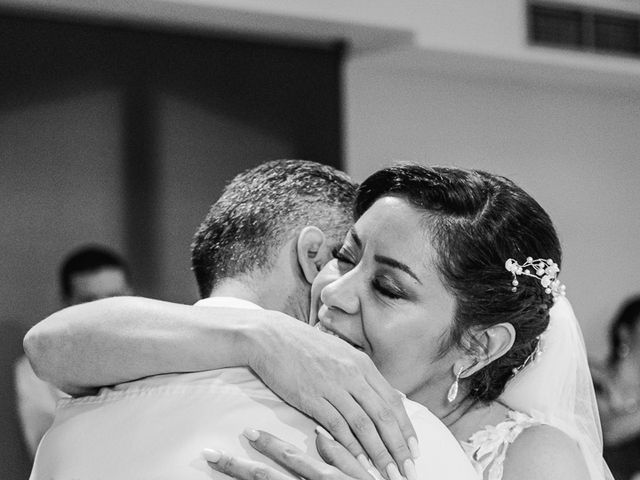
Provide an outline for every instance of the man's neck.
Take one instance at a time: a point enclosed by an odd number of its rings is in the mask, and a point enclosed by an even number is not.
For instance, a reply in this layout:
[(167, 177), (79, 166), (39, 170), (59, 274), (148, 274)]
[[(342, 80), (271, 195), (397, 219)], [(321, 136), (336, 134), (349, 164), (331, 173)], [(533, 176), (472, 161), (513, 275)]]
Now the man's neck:
[(248, 301), (264, 309), (280, 311), (300, 320), (308, 321), (308, 311), (309, 307), (308, 300), (310, 291), (292, 291), (289, 284), (283, 281), (277, 282), (272, 278), (260, 278), (260, 282), (253, 278), (229, 278), (221, 281), (212, 291), (209, 297), (231, 297)]
[(260, 292), (253, 288), (246, 282), (235, 279), (225, 279), (215, 288), (211, 292), (210, 297), (233, 297), (251, 302), (261, 307), (266, 308), (264, 307)]

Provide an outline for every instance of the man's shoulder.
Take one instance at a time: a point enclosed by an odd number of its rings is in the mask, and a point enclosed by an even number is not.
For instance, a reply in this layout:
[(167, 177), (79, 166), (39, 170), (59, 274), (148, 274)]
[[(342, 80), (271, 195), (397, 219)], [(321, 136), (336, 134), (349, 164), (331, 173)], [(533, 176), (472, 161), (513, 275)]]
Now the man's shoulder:
[(416, 467), (419, 478), (435, 478), (462, 480), (472, 480), (478, 477), (466, 454), (457, 440), (442, 421), (426, 407), (410, 400), (404, 399), (405, 408), (417, 434), (421, 455), (416, 461)]
[(219, 369), (182, 373), (170, 373), (152, 376), (124, 383), (111, 387), (112, 390), (119, 391), (146, 388), (173, 386), (205, 386), (216, 385), (253, 383), (259, 380), (251, 370), (245, 367), (232, 367)]
[(418, 403), (407, 398), (403, 398), (403, 402), (407, 413), (412, 422), (417, 421), (423, 424), (431, 424), (438, 429), (443, 429), (449, 432), (448, 428), (443, 424), (441, 420), (426, 407)]

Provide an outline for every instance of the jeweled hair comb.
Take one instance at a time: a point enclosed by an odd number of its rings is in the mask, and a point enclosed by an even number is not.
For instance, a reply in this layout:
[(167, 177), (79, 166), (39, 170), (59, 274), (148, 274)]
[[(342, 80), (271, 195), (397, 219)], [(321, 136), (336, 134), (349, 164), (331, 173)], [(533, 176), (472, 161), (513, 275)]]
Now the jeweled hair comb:
[(565, 294), (566, 287), (557, 279), (560, 270), (557, 264), (551, 259), (535, 259), (528, 257), (522, 265), (510, 257), (505, 263), (506, 270), (512, 273), (513, 277), (511, 291), (516, 292), (519, 284), (517, 277), (522, 275), (534, 278), (540, 281), (547, 294), (553, 294), (554, 297)]

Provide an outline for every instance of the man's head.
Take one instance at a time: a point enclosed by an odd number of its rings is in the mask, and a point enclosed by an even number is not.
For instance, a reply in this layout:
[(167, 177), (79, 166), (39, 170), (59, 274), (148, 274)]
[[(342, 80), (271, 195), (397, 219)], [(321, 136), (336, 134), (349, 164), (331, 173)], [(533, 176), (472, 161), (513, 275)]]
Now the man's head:
[(87, 246), (76, 250), (67, 257), (60, 268), (60, 280), (63, 302), (67, 305), (73, 305), (108, 297), (132, 294), (133, 290), (129, 282), (129, 273), (125, 262), (115, 253), (103, 247), (97, 246)]
[[(266, 163), (241, 173), (228, 184), (219, 200), (214, 204), (196, 233), (192, 247), (192, 266), (203, 298), (210, 296), (213, 290), (231, 280), (240, 280), (250, 288), (285, 298), (299, 306), (294, 313), (302, 316), (302, 296), (306, 297), (303, 304), (308, 306), (309, 287), (316, 273), (330, 257), (332, 246), (341, 242), (352, 222), (352, 204), (357, 186), (343, 173), (331, 167), (313, 162), (298, 160), (279, 160)], [(261, 304), (266, 308), (276, 308), (278, 298), (270, 304)]]

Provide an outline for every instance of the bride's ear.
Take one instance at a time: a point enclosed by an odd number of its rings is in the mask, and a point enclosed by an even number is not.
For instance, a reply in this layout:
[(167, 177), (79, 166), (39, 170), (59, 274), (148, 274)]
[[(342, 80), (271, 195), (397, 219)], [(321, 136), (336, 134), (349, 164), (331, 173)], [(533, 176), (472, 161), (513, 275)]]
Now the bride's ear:
[(302, 229), (298, 236), (296, 246), (297, 261), (302, 272), (307, 282), (311, 284), (320, 270), (327, 261), (330, 254), (325, 235), (318, 227), (312, 226), (308, 226)]
[(512, 348), (516, 336), (514, 327), (511, 323), (503, 322), (477, 332), (474, 336), (476, 343), (479, 343), (480, 350), (477, 357), (478, 362), (468, 371), (466, 376), (469, 376), (506, 354)]

